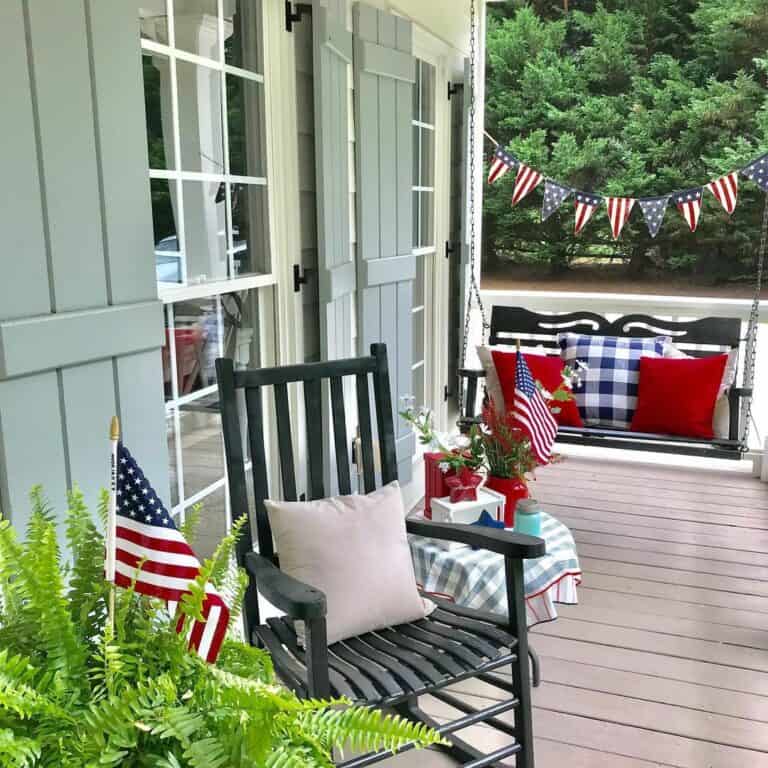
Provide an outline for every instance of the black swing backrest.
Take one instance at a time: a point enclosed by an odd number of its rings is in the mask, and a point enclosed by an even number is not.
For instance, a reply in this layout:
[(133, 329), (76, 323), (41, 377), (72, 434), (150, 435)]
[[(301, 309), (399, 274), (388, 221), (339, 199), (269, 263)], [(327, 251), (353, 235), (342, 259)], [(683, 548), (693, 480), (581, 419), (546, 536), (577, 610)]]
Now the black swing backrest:
[(638, 338), (660, 336), (670, 336), (675, 344), (688, 354), (699, 357), (715, 354), (739, 347), (741, 336), (741, 321), (737, 318), (710, 317), (687, 321), (672, 321), (643, 314), (624, 315), (612, 321), (593, 312), (583, 311), (560, 314), (537, 313), (524, 308), (495, 305), (492, 311), (489, 344), (513, 344), (520, 338), (524, 345), (541, 346), (559, 353), (557, 334), (568, 331), (588, 335), (628, 337)]
[[(351, 376), (355, 381), (357, 416), (360, 438), (360, 460), (365, 493), (376, 488), (376, 469), (374, 455), (374, 433), (371, 417), (369, 380), (372, 380), (382, 485), (397, 479), (394, 429), (386, 345), (374, 344), (368, 357), (249, 370), (235, 370), (232, 359), (220, 358), (216, 363), (229, 486), (232, 521), (249, 514), (249, 507), (241, 424), (245, 424), (251, 458), (255, 508), (251, 522), (255, 524), (260, 554), (274, 557), (271, 529), (263, 500), (269, 498), (281, 498), (291, 501), (297, 501), (296, 471), (292, 440), (289, 385), (302, 385), (306, 427), (308, 499), (324, 498), (328, 495), (324, 480), (326, 468), (324, 423), (330, 423), (336, 460), (335, 473), (340, 494), (352, 493), (348, 423), (345, 411), (344, 379)], [(282, 494), (269, 487), (266, 463), (264, 407), (274, 407), (282, 488)], [(238, 564), (243, 565), (246, 554), (253, 550), (253, 533), (247, 524), (237, 547)], [(244, 423), (238, 406), (240, 390), (244, 393)], [(324, 410), (328, 418), (328, 398), (330, 402), (329, 422), (324, 422)], [(270, 389), (274, 397), (265, 397)]]

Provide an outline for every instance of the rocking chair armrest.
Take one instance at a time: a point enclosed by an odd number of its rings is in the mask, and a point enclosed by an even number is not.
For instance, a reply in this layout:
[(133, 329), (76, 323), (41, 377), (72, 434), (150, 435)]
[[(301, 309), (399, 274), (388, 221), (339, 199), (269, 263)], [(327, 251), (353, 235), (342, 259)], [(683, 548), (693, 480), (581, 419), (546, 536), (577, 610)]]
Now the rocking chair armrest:
[(536, 558), (546, 554), (546, 544), (543, 539), (511, 531), (471, 525), (411, 519), (406, 519), (406, 528), (408, 533), (426, 537), (459, 542), (514, 558)]
[(245, 562), (246, 569), (255, 581), (258, 591), (271, 603), (294, 619), (301, 620), (308, 620), (325, 617), (327, 608), (326, 596), (323, 592), (281, 571), (272, 561), (257, 553), (251, 552), (246, 555)]
[(753, 395), (753, 389), (744, 387), (733, 387), (730, 391), (736, 396), (740, 398), (749, 397)]
[(486, 372), (483, 368), (479, 369), (460, 368), (458, 372), (459, 376), (469, 378), (475, 379), (486, 378)]

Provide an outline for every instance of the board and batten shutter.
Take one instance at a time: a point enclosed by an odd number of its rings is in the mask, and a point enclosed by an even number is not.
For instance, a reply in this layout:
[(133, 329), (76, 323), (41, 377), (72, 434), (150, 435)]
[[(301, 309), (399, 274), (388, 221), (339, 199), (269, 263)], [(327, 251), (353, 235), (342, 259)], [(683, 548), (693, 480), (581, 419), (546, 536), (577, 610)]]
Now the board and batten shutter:
[(353, 356), (354, 309), (353, 297), (356, 286), (356, 267), (351, 241), (350, 217), (349, 110), (349, 67), (352, 62), (352, 35), (346, 26), (346, 0), (330, 0), (327, 8), (317, 2), (313, 6), (315, 143), (318, 231), (318, 262), (321, 360)]
[[(383, 342), (387, 345), (394, 414), (402, 409), (402, 397), (412, 394), (412, 319), (413, 285), (416, 268), (413, 252), (413, 213), (412, 192), (413, 164), (412, 97), (415, 69), (412, 47), (412, 26), (410, 21), (361, 3), (353, 6), (358, 291), (358, 350), (366, 355), (371, 342)], [(415, 450), (415, 439), (408, 424), (396, 416), (396, 441), (399, 481), (406, 484), (412, 477), (412, 460)]]

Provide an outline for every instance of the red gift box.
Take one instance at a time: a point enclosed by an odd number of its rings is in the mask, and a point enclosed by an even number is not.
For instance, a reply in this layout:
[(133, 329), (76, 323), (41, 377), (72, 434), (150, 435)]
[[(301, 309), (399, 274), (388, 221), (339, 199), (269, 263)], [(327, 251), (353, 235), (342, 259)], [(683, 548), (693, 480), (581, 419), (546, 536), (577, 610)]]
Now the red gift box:
[(443, 453), (424, 453), (425, 473), (425, 491), (424, 514), (427, 519), (432, 519), (431, 499), (448, 496), (450, 490), (445, 480), (456, 473), (452, 469), (445, 473), (440, 469), (439, 465), (443, 460)]
[(482, 480), (481, 476), (464, 467), (459, 474), (446, 478), (446, 484), (450, 490), (449, 494), (451, 503), (455, 503), (463, 501), (477, 501), (477, 489)]

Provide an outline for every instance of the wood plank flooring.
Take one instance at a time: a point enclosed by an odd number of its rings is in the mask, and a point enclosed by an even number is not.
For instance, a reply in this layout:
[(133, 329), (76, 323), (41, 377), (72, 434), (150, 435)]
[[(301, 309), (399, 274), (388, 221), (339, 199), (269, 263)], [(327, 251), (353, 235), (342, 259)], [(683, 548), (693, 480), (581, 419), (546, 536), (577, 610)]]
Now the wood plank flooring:
[[(768, 487), (744, 472), (695, 469), (571, 457), (541, 471), (532, 490), (545, 509), (564, 521), (574, 533), (584, 574), (579, 606), (558, 606), (560, 619), (532, 630), (531, 641), (541, 657), (543, 682), (534, 693), (535, 710), (536, 762), (538, 768), (640, 768), (658, 766), (688, 768), (768, 768)], [(498, 689), (478, 682), (465, 682), (456, 688), (475, 704), (502, 697)], [(508, 738), (481, 725), (461, 735), (488, 749), (508, 742)], [(433, 699), (424, 706), (438, 718), (453, 714), (447, 706)]]

